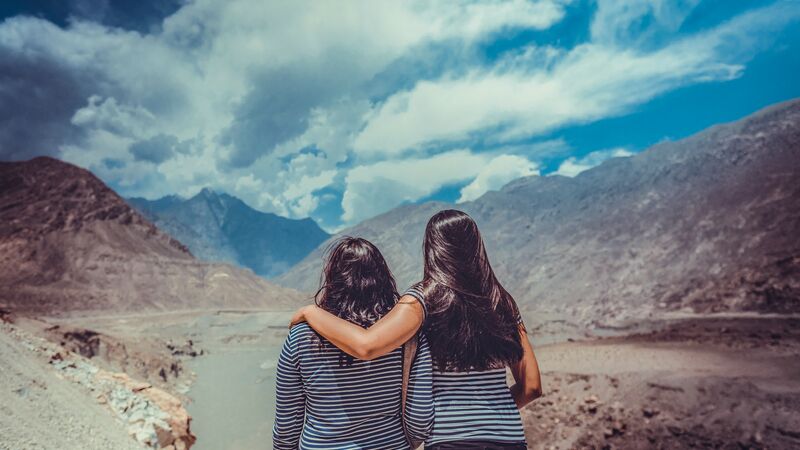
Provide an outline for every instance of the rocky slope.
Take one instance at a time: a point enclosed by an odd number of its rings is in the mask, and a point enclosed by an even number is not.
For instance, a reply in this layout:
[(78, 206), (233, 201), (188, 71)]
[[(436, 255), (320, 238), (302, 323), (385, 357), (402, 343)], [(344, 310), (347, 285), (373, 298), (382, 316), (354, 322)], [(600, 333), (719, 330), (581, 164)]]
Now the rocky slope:
[(111, 372), (100, 368), (91, 361), (56, 344), (31, 334), (3, 319), (0, 323), (0, 353), (5, 367), (0, 372), (3, 389), (0, 394), (3, 413), (0, 417), (0, 448), (61, 448), (65, 449), (158, 448), (173, 450), (188, 450), (196, 440), (190, 429), (190, 418), (180, 400), (167, 392), (148, 383), (135, 380), (123, 373)]
[[(521, 178), (472, 202), (456, 205), (476, 218), (486, 241), (490, 257), (499, 276), (524, 309), (565, 313), (583, 321), (634, 318), (682, 308), (698, 311), (749, 310), (783, 312), (800, 310), (800, 133), (800, 100), (771, 107), (735, 123), (716, 126), (684, 140), (659, 144), (632, 157), (612, 159), (573, 178), (554, 176)], [(452, 206), (437, 202), (401, 207), (341, 232), (371, 239), (383, 250), (402, 287), (418, 279), (421, 273), (421, 241), (427, 219), (438, 210)], [(279, 279), (279, 283), (309, 292), (316, 288), (324, 244)]]
[(269, 277), (280, 275), (307, 255), (330, 236), (311, 219), (294, 220), (255, 210), (236, 197), (206, 189), (187, 200), (174, 196), (169, 196), (152, 201), (141, 198), (129, 198), (128, 202), (163, 230), (186, 244), (196, 257), (210, 261), (222, 261), (249, 268), (259, 275)]
[(185, 246), (160, 230), (134, 210), (121, 198), (88, 171), (52, 158), (40, 157), (29, 161), (0, 163), (0, 293), (0, 307), (33, 314), (55, 315), (67, 313), (105, 313), (232, 308), (283, 309), (294, 307), (299, 298), (296, 292), (269, 284), (251, 272), (223, 264), (212, 264), (196, 260)]

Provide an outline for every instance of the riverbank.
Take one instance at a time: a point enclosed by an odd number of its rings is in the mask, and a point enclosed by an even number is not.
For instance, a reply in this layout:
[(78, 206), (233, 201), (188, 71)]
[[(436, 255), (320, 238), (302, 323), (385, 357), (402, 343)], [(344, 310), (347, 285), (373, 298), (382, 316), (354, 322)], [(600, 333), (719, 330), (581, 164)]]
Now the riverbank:
[[(800, 321), (794, 317), (748, 316), (683, 316), (661, 321), (587, 331), (560, 320), (541, 322), (542, 317), (525, 317), (543, 374), (544, 396), (521, 411), (530, 449), (687, 447), (794, 448), (800, 446)], [(62, 344), (105, 371), (123, 364), (181, 399), (192, 417), (191, 433), (198, 437), (193, 449), (210, 450), (270, 448), (273, 417), (276, 360), (286, 334), (290, 312), (206, 311), (194, 313), (69, 319), (39, 329), (49, 340), (70, 338)], [(20, 344), (5, 340), (0, 344), (3, 360), (13, 361), (0, 372), (8, 388), (3, 392), (6, 411), (0, 424), (4, 432), (1, 448), (28, 448), (25, 442), (56, 442), (63, 433), (62, 448), (138, 448), (120, 423), (90, 395), (68, 383), (49, 362), (31, 362), (19, 357)], [(176, 368), (162, 379), (163, 367)], [(47, 415), (36, 411), (43, 408), (57, 412)]]
[(541, 346), (536, 351), (543, 373), (544, 397), (522, 410), (529, 447), (547, 449), (590, 448), (685, 448), (689, 447), (736, 448), (799, 448), (800, 439), (800, 319), (746, 317), (742, 318), (686, 318), (666, 323), (650, 332)]

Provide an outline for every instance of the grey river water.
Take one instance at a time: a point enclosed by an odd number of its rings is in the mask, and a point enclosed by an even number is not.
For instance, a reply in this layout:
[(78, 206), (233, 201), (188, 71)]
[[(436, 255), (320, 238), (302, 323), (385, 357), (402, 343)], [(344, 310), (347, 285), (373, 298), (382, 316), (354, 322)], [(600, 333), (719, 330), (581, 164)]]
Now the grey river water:
[(287, 313), (258, 313), (242, 315), (226, 314), (201, 318), (194, 331), (202, 346), (208, 353), (191, 361), (190, 367), (197, 375), (187, 395), (193, 400), (186, 407), (193, 419), (191, 429), (198, 439), (192, 449), (203, 450), (231, 450), (272, 449), (271, 433), (275, 414), (275, 385), (276, 365), (280, 350), (288, 330), (285, 325), (288, 321)]
[(187, 409), (193, 418), (192, 428), (198, 439), (193, 450), (272, 449), (271, 430), (274, 421), (275, 399), (275, 364), (280, 348), (274, 347), (263, 349), (233, 348), (216, 352), (197, 359), (192, 368), (198, 376), (189, 393), (193, 401)]

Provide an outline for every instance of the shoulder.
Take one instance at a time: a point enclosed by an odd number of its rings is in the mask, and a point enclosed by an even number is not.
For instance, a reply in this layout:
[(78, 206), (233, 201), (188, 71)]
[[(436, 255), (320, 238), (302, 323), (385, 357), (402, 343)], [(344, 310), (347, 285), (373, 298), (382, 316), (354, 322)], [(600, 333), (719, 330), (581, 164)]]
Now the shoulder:
[(425, 287), (421, 281), (412, 285), (404, 291), (401, 297), (408, 296), (415, 298), (424, 308), (426, 305), (426, 291)]
[(311, 336), (315, 334), (312, 328), (307, 323), (303, 322), (293, 326), (290, 330), (287, 338), (287, 342), (291, 345), (295, 345), (305, 341)]
[(403, 295), (410, 295), (415, 297), (421, 300), (424, 300), (425, 294), (425, 284), (421, 281), (413, 284), (404, 291)]
[(422, 317), (422, 321), (424, 322), (428, 315), (428, 311), (424, 291), (420, 287), (421, 282), (411, 286), (402, 294), (401, 299), (404, 297), (411, 297), (407, 303), (417, 304), (421, 307)]

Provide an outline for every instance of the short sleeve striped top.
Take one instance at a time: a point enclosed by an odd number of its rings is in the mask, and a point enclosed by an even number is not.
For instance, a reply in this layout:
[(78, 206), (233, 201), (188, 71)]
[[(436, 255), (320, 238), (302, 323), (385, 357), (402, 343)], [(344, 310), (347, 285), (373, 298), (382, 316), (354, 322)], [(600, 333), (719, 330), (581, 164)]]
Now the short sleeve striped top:
[[(273, 433), (273, 445), (275, 449), (407, 449), (400, 416), (400, 405), (402, 378), (402, 347), (384, 356), (371, 361), (354, 360), (351, 365), (340, 365), (340, 359), (346, 355), (317, 334), (306, 324), (302, 323), (292, 328), (280, 355), (277, 372), (276, 417)], [(408, 390), (406, 419), (410, 433), (420, 440), (426, 439), (433, 426), (432, 369), (429, 348), (424, 337), (420, 336), (417, 357), (412, 366)]]
[[(525, 438), (521, 418), (506, 381), (507, 376), (506, 367), (486, 371), (452, 372), (433, 371), (433, 397), (435, 413), (433, 429), (425, 445), (447, 442), (471, 440), (482, 441), (495, 441), (525, 444)], [(404, 292), (418, 299), (427, 312), (424, 296), (419, 288), (413, 287)]]

